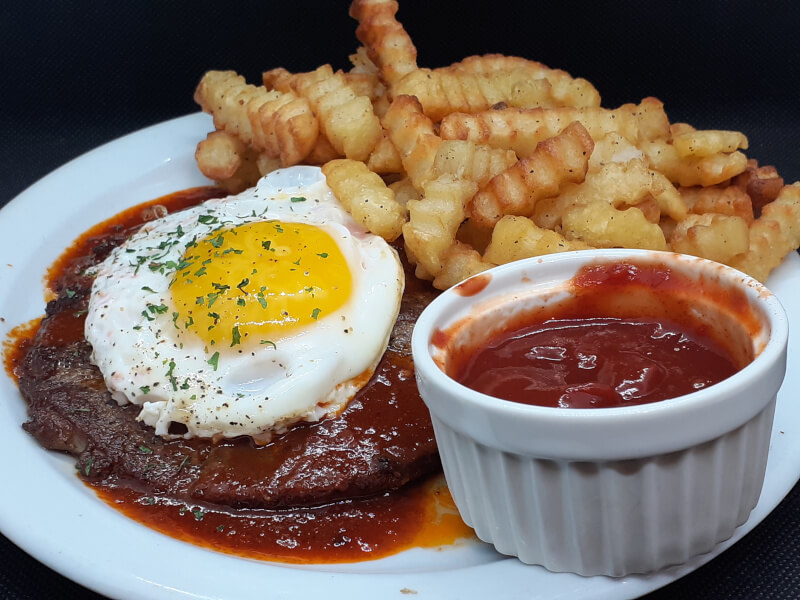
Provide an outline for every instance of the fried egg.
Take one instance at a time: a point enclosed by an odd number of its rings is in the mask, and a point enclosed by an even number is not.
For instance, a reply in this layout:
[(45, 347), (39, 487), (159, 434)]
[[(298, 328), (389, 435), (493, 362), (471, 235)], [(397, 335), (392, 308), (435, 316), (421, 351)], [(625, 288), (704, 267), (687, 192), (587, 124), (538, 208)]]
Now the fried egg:
[(92, 360), (99, 368), (114, 399), (121, 404), (132, 403), (142, 406), (138, 418), (163, 436), (230, 438), (247, 434), (263, 441), (298, 420), (313, 421), (340, 411), (370, 377), (382, 355), (398, 313), (405, 279), (396, 252), (382, 239), (367, 232), (346, 213), (326, 184), (319, 168), (295, 167), (277, 171), (261, 179), (256, 187), (236, 196), (213, 200), (146, 224), (97, 267), (86, 319), (85, 336), (92, 346)]

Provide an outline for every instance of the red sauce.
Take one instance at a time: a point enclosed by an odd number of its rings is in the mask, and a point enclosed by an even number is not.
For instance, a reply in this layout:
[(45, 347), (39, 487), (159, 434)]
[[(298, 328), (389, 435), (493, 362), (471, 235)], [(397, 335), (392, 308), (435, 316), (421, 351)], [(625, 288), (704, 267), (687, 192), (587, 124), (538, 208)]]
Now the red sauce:
[(729, 310), (745, 323), (744, 328), (749, 330), (757, 321), (744, 296), (709, 282), (701, 286), (664, 265), (641, 265), (626, 263), (591, 266), (583, 269), (571, 282), (572, 296), (566, 301), (518, 317), (481, 342), (455, 356), (448, 362), (447, 372), (462, 384), (488, 395), (520, 403), (565, 408), (603, 408), (650, 403), (687, 394), (710, 386), (732, 375), (752, 358), (752, 353), (732, 352), (728, 338), (729, 330), (720, 331), (688, 308), (693, 300), (698, 307), (710, 299), (718, 301), (722, 312)]
[(491, 275), (485, 273), (483, 274), (477, 275), (457, 285), (454, 290), (456, 294), (466, 297), (473, 296), (484, 290), (491, 280)]
[[(142, 482), (129, 482), (113, 476), (103, 480), (84, 480), (103, 500), (129, 517), (171, 537), (216, 550), (255, 559), (292, 563), (337, 563), (376, 559), (414, 547), (434, 547), (452, 544), (459, 539), (473, 537), (473, 531), (464, 524), (440, 475), (393, 492), (368, 498), (338, 501), (319, 507), (281, 510), (229, 509), (210, 504), (198, 504), (185, 496), (175, 499), (154, 489), (142, 488)], [(80, 236), (47, 271), (46, 284), (51, 292), (69, 289), (99, 242), (110, 236), (125, 235), (144, 221), (154, 206), (160, 205), (173, 212), (225, 194), (219, 188), (205, 187), (178, 192), (129, 209), (93, 227)], [(38, 334), (44, 345), (62, 346), (83, 338), (84, 313), (78, 311), (60, 313), (49, 321), (46, 330), (40, 328), (41, 319), (16, 327), (4, 344), (4, 361), (7, 372), (16, 379), (15, 368), (24, 358), (32, 339)], [(268, 448), (254, 448), (237, 456), (245, 460)], [(223, 444), (203, 451), (225, 453), (231, 449)], [(301, 434), (300, 428), (285, 435)]]
[(100, 485), (95, 488), (102, 499), (127, 516), (173, 538), (218, 551), (255, 559), (297, 564), (354, 562), (381, 558), (410, 548), (423, 547), (431, 548), (452, 544), (460, 539), (473, 537), (472, 530), (463, 523), (443, 479), (440, 475), (429, 481), (409, 486), (400, 493), (394, 492), (370, 498), (338, 502), (320, 507), (277, 511), (255, 510), (226, 510), (182, 503), (121, 487)]

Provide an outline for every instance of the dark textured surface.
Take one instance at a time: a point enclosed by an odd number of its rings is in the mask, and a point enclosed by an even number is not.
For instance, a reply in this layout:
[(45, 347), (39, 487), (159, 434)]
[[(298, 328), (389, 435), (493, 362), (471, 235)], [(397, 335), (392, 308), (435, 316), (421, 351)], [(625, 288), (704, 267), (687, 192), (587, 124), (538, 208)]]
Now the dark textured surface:
[[(282, 4), (248, 1), (233, 3), (209, 2), (46, 3), (40, 0), (10, 0), (0, 5), (0, 203), (4, 203), (48, 172), (95, 146), (150, 124), (195, 110), (191, 97), (195, 83), (207, 68), (233, 68), (256, 82), (261, 70), (281, 65), (293, 70), (310, 69), (325, 61), (345, 68), (347, 54), (355, 50), (354, 23), (346, 14), (347, 2), (296, 1)], [(421, 66), (438, 66), (478, 52), (502, 52), (530, 57), (590, 79), (600, 91), (607, 107), (653, 95), (662, 99), (672, 120), (686, 120), (699, 127), (741, 129), (750, 137), (749, 155), (772, 165), (789, 181), (800, 179), (800, 112), (795, 93), (800, 84), (800, 48), (796, 33), (800, 5), (712, 1), (582, 3), (484, 2), (424, 2), (405, 0), (399, 15), (416, 42)], [(796, 487), (778, 508), (748, 536), (705, 567), (647, 598), (688, 598), (780, 600), (800, 597), (800, 491)], [(57, 597), (67, 600), (97, 597), (46, 568), (0, 537), (0, 599), (23, 600)]]

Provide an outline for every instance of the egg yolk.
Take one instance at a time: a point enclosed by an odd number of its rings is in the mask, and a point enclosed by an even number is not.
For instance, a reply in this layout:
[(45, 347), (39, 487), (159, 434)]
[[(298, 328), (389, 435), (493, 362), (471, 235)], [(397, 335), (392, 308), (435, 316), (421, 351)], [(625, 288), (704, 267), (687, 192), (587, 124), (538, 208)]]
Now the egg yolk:
[(262, 221), (219, 230), (188, 245), (170, 289), (173, 308), (173, 322), (181, 333), (185, 331), (197, 335), (208, 346), (235, 346), (241, 344), (272, 344), (274, 340), (294, 330), (310, 325), (341, 307), (351, 295), (352, 278), (346, 259), (330, 234), (318, 226), (277, 221)]

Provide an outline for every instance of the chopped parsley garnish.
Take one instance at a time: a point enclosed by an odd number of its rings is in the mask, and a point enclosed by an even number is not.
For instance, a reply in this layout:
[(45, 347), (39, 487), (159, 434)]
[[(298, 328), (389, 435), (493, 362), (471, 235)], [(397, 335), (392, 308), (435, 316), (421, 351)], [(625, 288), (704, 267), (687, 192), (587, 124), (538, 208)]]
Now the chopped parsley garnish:
[(219, 356), (219, 352), (215, 352), (212, 356), (207, 362), (209, 364), (213, 367), (215, 371), (217, 370), (218, 366)]
[(271, 242), (270, 240), (264, 240), (266, 241), (262, 241), (261, 246), (266, 250), (270, 250)]
[(260, 343), (262, 345), (270, 345), (274, 348), (272, 349), (277, 349), (277, 348), (276, 344), (272, 341), (268, 340), (261, 340)]
[(154, 290), (148, 286), (143, 286), (141, 289), (148, 292), (153, 293), (155, 293), (155, 290)]
[(87, 461), (85, 465), (84, 472), (85, 476), (89, 476), (90, 475), (93, 463), (93, 459), (91, 456)]
[(290, 200), (293, 203), (302, 202), (306, 201), (306, 198), (304, 197), (291, 197)]
[(246, 302), (243, 297), (242, 299), (241, 297), (237, 299), (237, 305), (240, 306), (245, 306), (246, 304)]
[(322, 252), (324, 253), (318, 253), (317, 255), (322, 258), (326, 258), (328, 257), (328, 253)]
[(140, 444), (139, 449), (140, 451), (145, 454), (152, 454), (153, 452), (153, 450), (151, 448), (141, 445)]
[(194, 516), (195, 520), (200, 521), (204, 518), (204, 514), (205, 514), (203, 510), (199, 508), (196, 508), (191, 511)]
[(235, 325), (232, 329), (232, 340), (231, 347), (238, 345), (240, 343), (241, 339), (240, 331), (239, 330), (238, 325)]
[(142, 394), (146, 394), (145, 395), (149, 393), (151, 389), (150, 386), (141, 386), (139, 389), (141, 390)]
[(73, 298), (76, 294), (76, 292), (72, 290), (66, 288), (65, 293), (68, 298)]
[(318, 317), (321, 312), (321, 309), (317, 308), (314, 308), (311, 314), (311, 318), (315, 320), (317, 320)]
[(214, 224), (218, 223), (218, 221), (217, 217), (210, 215), (200, 215), (198, 218), (198, 222), (202, 224)]
[(223, 245), (224, 241), (224, 238), (222, 234), (220, 234), (208, 242), (215, 248), (219, 248)]

